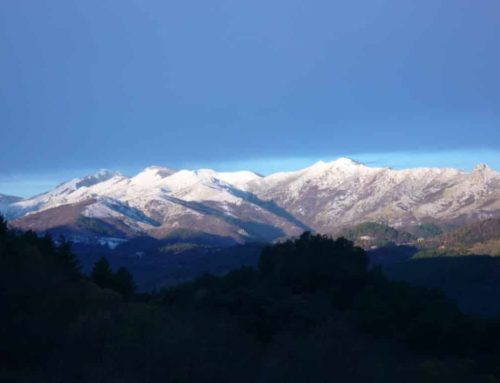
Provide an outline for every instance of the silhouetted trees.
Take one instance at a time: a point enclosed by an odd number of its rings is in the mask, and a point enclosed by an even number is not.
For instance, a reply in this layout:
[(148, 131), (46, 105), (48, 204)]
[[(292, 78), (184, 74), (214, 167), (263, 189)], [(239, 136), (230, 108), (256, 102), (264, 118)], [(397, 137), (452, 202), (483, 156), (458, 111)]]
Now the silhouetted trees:
[(113, 272), (109, 263), (105, 257), (101, 257), (94, 265), (90, 276), (91, 280), (99, 286), (103, 288), (108, 288), (110, 289), (114, 287), (115, 283)]
[(335, 303), (339, 306), (345, 306), (364, 285), (367, 273), (368, 260), (363, 250), (344, 238), (333, 239), (327, 236), (315, 235), (305, 231), (296, 241), (290, 240), (265, 248), (262, 252), (259, 264), (259, 271), (262, 278), (268, 282), (285, 286), (295, 293), (312, 293), (324, 289), (329, 289), (334, 297)]
[(131, 298), (135, 294), (136, 288), (135, 281), (134, 283), (133, 277), (129, 271), (124, 267), (120, 267), (114, 276), (114, 289), (118, 292), (127, 300)]
[(91, 273), (91, 280), (99, 286), (103, 288), (111, 289), (119, 293), (128, 301), (135, 294), (136, 286), (132, 276), (128, 270), (124, 267), (119, 268), (114, 274), (109, 263), (103, 256), (95, 264)]
[(388, 281), (380, 268), (369, 269), (365, 252), (346, 240), (304, 233), (300, 238), (269, 246), (263, 252), (258, 268), (241, 268), (221, 277), (205, 275), (191, 282), (150, 295), (148, 300), (136, 300), (133, 276), (124, 268), (113, 271), (104, 257), (96, 263), (89, 279), (81, 274), (69, 244), (62, 240), (55, 243), (48, 236), (40, 237), (33, 233), (14, 233), (0, 220), (0, 376), (0, 381), (30, 382), (41, 381), (96, 382), (213, 382), (296, 382), (313, 381), (358, 382), (496, 382), (500, 376), (500, 320), (487, 321), (464, 316), (452, 301), (436, 290), (413, 288), (406, 284)]
[[(488, 339), (482, 322), (464, 316), (455, 304), (438, 290), (411, 287), (407, 284), (388, 281), (380, 268), (369, 269), (366, 253), (344, 238), (334, 239), (321, 235), (315, 235), (306, 232), (297, 239), (269, 246), (263, 250), (257, 270), (245, 268), (231, 272), (220, 278), (206, 275), (191, 283), (170, 289), (164, 293), (164, 301), (171, 306), (190, 305), (225, 312), (235, 317), (262, 341), (271, 344), (282, 338), (282, 332), (304, 336), (334, 320), (335, 326), (346, 325), (340, 318), (348, 318), (348, 331), (360, 331), (371, 340), (362, 342), (393, 342), (396, 350), (398, 344), (404, 345), (406, 352), (424, 353), (438, 359), (443, 357), (470, 358), (478, 349), (491, 342), (500, 346), (500, 338)], [(448, 367), (445, 363), (434, 371), (438, 377), (445, 370), (448, 375)], [(318, 339), (320, 343), (325, 342), (325, 351), (335, 339)]]
[[(71, 242), (66, 239), (65, 237), (61, 236), (59, 240), (59, 244), (57, 248), (57, 255), (60, 259), (63, 265), (70, 273), (74, 273), (75, 276), (81, 276), (81, 265), (76, 256), (72, 251)], [(50, 246), (51, 241), (50, 237), (46, 236), (44, 240), (48, 242), (47, 246)]]
[(1, 214), (0, 216), (0, 236), (5, 236), (7, 233), (7, 222)]

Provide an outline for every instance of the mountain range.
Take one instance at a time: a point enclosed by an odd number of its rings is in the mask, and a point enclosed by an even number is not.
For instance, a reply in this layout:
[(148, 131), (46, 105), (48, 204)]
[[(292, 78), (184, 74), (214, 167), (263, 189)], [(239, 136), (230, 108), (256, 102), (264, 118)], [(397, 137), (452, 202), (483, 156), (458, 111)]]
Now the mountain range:
[(132, 177), (106, 170), (81, 178), (70, 180), (45, 193), (26, 199), (0, 195), (0, 210), (10, 222), (11, 227), (40, 232), (62, 233), (77, 241), (111, 240), (122, 241), (135, 237), (151, 237), (159, 239), (182, 232), (204, 233), (231, 239), (237, 242), (263, 242), (296, 235), (306, 230), (329, 233), (364, 222), (380, 222), (397, 228), (428, 223), (449, 224), (463, 224), (500, 216), (500, 173), (483, 164), (478, 165), (471, 173), (451, 168), (421, 168), (397, 170), (383, 167), (370, 167), (347, 158), (341, 158), (328, 163), (320, 161), (300, 171), (282, 172), (264, 176), (249, 171), (219, 172), (208, 169), (178, 171), (158, 166), (149, 167)]

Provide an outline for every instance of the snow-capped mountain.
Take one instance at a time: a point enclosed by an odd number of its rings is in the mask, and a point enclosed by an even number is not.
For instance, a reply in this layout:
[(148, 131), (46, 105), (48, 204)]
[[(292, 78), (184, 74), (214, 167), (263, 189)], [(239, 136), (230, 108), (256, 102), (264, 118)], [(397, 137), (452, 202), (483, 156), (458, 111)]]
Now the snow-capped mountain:
[(132, 178), (108, 171), (101, 171), (95, 175), (63, 183), (50, 192), (11, 204), (5, 211), (14, 226), (37, 231), (43, 231), (64, 228), (73, 232), (85, 234), (89, 231), (108, 236), (128, 237), (136, 235), (148, 235), (161, 238), (177, 230), (185, 229), (233, 238), (238, 241), (259, 240), (270, 240), (287, 235), (296, 234), (309, 228), (283, 209), (271, 202), (264, 201), (245, 190), (245, 185), (262, 176), (249, 172), (219, 173), (209, 169), (176, 171), (159, 167), (148, 167)]
[(249, 171), (233, 172), (218, 172), (208, 169), (178, 171), (156, 166), (147, 168), (131, 178), (116, 172), (103, 170), (93, 175), (68, 181), (48, 192), (31, 198), (4, 203), (2, 209), (13, 226), (39, 231), (64, 230), (84, 236), (97, 236), (128, 237), (145, 235), (162, 238), (178, 230), (189, 230), (233, 238), (238, 241), (269, 240), (296, 234), (308, 229), (329, 233), (341, 227), (368, 221), (378, 221), (397, 226), (417, 224), (425, 222), (460, 222), (500, 216), (500, 174), (485, 165), (479, 165), (470, 173), (455, 169), (425, 168), (399, 170), (369, 167), (345, 157), (329, 163), (319, 162), (299, 171), (273, 174), (265, 177)]
[(329, 163), (319, 162), (301, 171), (276, 174), (251, 182), (247, 189), (265, 200), (272, 200), (285, 208), (299, 219), (320, 232), (330, 232), (337, 227), (351, 225), (366, 221), (379, 221), (395, 226), (409, 225), (437, 221), (455, 222), (487, 218), (500, 214), (500, 174), (483, 164), (479, 165), (470, 173), (448, 168), (420, 168), (399, 170), (368, 167), (345, 157)]

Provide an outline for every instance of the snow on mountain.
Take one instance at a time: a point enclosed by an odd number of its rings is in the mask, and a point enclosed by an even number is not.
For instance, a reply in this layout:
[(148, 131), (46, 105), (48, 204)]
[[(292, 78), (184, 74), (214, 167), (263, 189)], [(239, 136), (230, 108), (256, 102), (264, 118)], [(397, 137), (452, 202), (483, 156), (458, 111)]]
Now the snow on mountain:
[(251, 182), (263, 178), (262, 176), (256, 173), (249, 171), (239, 171), (235, 172), (225, 172), (217, 173), (217, 178), (240, 189), (245, 190), (246, 186)]
[[(133, 177), (127, 177), (119, 173), (104, 171), (79, 179), (75, 179), (60, 185), (51, 191), (32, 198), (8, 204), (6, 209), (11, 218), (19, 218), (21, 228), (24, 217), (37, 213), (37, 222), (43, 222), (43, 211), (65, 206), (82, 206), (74, 216), (102, 221), (130, 235), (149, 235), (161, 237), (175, 230), (184, 229), (195, 230), (222, 236), (229, 236), (240, 240), (271, 239), (296, 234), (309, 228), (322, 232), (331, 232), (341, 227), (368, 221), (378, 221), (398, 226), (426, 222), (461, 222), (500, 215), (500, 173), (484, 165), (479, 165), (470, 174), (456, 169), (424, 168), (397, 170), (388, 168), (370, 167), (347, 158), (341, 158), (331, 162), (319, 162), (299, 171), (277, 173), (264, 177), (252, 172), (219, 172), (209, 169), (177, 171), (156, 166), (147, 168)], [(56, 214), (51, 210), (51, 218)]]
[(330, 163), (318, 162), (311, 166), (300, 171), (274, 174), (249, 184), (248, 189), (264, 200), (272, 200), (292, 213), (300, 220), (319, 231), (330, 232), (339, 227), (350, 225), (365, 221), (379, 221), (395, 225), (415, 224), (435, 220), (455, 220), (477, 218), (478, 208), (487, 202), (485, 198), (489, 192), (490, 201), (487, 208), (482, 210), (483, 217), (499, 214), (500, 188), (498, 182), (500, 174), (489, 168), (481, 167), (469, 174), (456, 169), (422, 168), (398, 170), (386, 168), (372, 168), (346, 158), (341, 158)]
[(17, 218), (31, 213), (41, 211), (63, 205), (78, 203), (100, 194), (95, 192), (112, 184), (123, 181), (126, 177), (117, 172), (113, 172), (106, 170), (101, 170), (95, 174), (86, 176), (82, 178), (76, 178), (56, 186), (53, 190), (9, 205), (5, 213), (9, 219)]
[(381, 170), (378, 168), (371, 168), (347, 158), (341, 158), (329, 163), (321, 161), (317, 162), (311, 166), (299, 171), (276, 173), (251, 182), (248, 186), (249, 190), (257, 192), (261, 195), (268, 197), (280, 194), (280, 191), (286, 191), (285, 199), (289, 201), (299, 198), (302, 192), (312, 186), (319, 189), (327, 189), (339, 185), (347, 179), (358, 177), (364, 178)]
[(156, 166), (151, 166), (153, 167), (148, 167), (131, 179), (131, 186), (134, 186), (138, 188), (145, 189), (152, 188), (162, 183), (164, 179), (170, 176), (176, 172), (174, 170), (167, 168)]
[(471, 217), (477, 219), (484, 219), (496, 216), (500, 210), (500, 174), (484, 164), (479, 164), (471, 173), (463, 174), (455, 183), (445, 190), (443, 190), (441, 198), (421, 205), (416, 211), (438, 219), (448, 219), (451, 217), (457, 219)]
[(260, 178), (257, 174), (249, 172), (221, 173), (208, 169), (175, 171), (170, 169), (158, 167), (149, 167), (130, 179), (118, 173), (104, 172), (67, 182), (46, 193), (10, 206), (10, 218), (17, 218), (22, 227), (22, 218), (32, 214), (38, 214), (61, 206), (85, 203), (85, 208), (80, 212), (81, 216), (114, 224), (118, 221), (123, 225), (137, 233), (162, 237), (173, 230), (189, 228), (219, 235), (228, 235), (239, 238), (262, 238), (271, 239), (281, 236), (298, 233), (306, 227), (278, 207), (264, 202), (244, 190), (245, 183)]

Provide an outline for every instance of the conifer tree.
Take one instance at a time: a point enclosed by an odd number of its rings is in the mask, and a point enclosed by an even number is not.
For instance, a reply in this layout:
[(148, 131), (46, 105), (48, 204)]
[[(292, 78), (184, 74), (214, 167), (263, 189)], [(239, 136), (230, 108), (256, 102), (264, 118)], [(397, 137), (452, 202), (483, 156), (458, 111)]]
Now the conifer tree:
[(115, 284), (114, 276), (111, 268), (109, 264), (105, 257), (101, 257), (95, 264), (92, 271), (91, 276), (91, 280), (99, 286), (105, 288), (113, 288)]
[(123, 296), (125, 300), (129, 300), (134, 294), (136, 289), (136, 285), (130, 272), (124, 267), (120, 267), (115, 275), (115, 284), (114, 289), (118, 292)]
[(71, 242), (67, 240), (64, 236), (60, 236), (59, 245), (57, 249), (57, 253), (58, 257), (62, 262), (65, 267), (74, 275), (81, 275), (81, 266), (79, 261), (76, 256), (72, 251)]
[(0, 214), (0, 236), (4, 236), (7, 232), (8, 228), (7, 227), (7, 222), (4, 218), (3, 215)]

